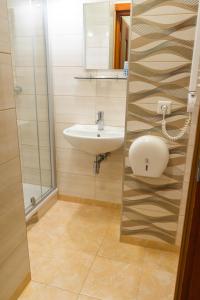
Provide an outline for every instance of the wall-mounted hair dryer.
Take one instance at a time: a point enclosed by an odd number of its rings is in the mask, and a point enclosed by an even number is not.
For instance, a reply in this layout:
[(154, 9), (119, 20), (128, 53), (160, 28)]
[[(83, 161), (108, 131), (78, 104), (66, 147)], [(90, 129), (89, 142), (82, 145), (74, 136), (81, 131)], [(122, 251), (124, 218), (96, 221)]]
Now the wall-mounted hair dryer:
[(180, 139), (184, 136), (187, 131), (187, 130), (191, 123), (192, 118), (191, 117), (191, 113), (189, 113), (189, 117), (188, 118), (185, 122), (185, 125), (181, 128), (179, 133), (175, 136), (170, 135), (167, 130), (166, 114), (168, 114), (168, 105), (164, 104), (161, 106), (161, 110), (163, 117), (161, 125), (162, 125), (162, 132), (164, 136), (165, 137), (170, 140), (172, 141), (176, 141)]
[[(187, 130), (191, 123), (192, 117), (192, 113), (193, 113), (197, 97), (197, 86), (199, 70), (200, 54), (200, 5), (199, 7), (197, 19), (196, 30), (194, 42), (193, 57), (192, 62), (191, 73), (188, 97), (187, 111), (189, 115), (187, 121), (186, 119), (185, 125), (181, 128), (179, 133), (175, 136), (171, 136), (168, 132), (167, 130), (166, 115), (169, 114), (169, 106), (165, 103), (162, 106), (159, 102), (158, 106), (159, 114), (160, 112), (163, 116), (162, 125), (162, 132), (165, 137), (170, 140), (175, 141), (180, 139), (184, 136), (187, 131)], [(165, 101), (161, 101), (161, 102), (165, 102)]]

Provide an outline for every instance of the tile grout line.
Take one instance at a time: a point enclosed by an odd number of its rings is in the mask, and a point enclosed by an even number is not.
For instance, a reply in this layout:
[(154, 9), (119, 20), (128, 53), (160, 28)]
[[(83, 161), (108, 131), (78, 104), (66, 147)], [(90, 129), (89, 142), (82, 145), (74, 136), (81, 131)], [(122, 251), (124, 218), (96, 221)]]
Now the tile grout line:
[[(94, 257), (94, 258), (93, 262), (92, 262), (90, 267), (87, 273), (85, 280), (84, 280), (81, 288), (80, 291), (79, 295), (81, 295), (81, 293), (85, 284), (86, 281), (95, 262), (95, 261), (98, 256), (98, 254), (105, 240), (106, 236), (107, 233), (110, 227), (112, 221), (114, 217), (113, 217), (108, 226), (108, 228), (107, 228), (101, 243), (100, 244), (98, 248)], [(100, 299), (96, 298), (99, 300), (103, 300), (104, 299)]]
[(144, 246), (145, 250), (144, 248), (145, 251), (142, 262), (141, 266), (140, 277), (139, 281), (136, 295), (136, 299), (134, 300), (138, 300), (138, 299), (140, 292), (141, 285), (142, 281), (142, 277), (144, 272), (144, 264), (145, 258), (147, 254), (146, 252), (146, 248)]
[(64, 289), (62, 288), (57, 286), (48, 284), (43, 282), (40, 282), (34, 279), (32, 279), (31, 282), (36, 282), (34, 283), (40, 284), (47, 287), (52, 287), (62, 291), (71, 293), (78, 296), (78, 294), (74, 292), (70, 291), (72, 290)]
[(87, 272), (85, 279), (84, 279), (81, 287), (79, 293), (80, 296), (81, 294), (81, 293), (88, 277), (93, 266), (95, 262), (97, 255), (97, 254), (99, 250), (99, 247), (95, 254), (90, 266)]
[(99, 255), (99, 253), (106, 239), (106, 236), (109, 231), (109, 230), (114, 219), (114, 216), (113, 216), (107, 229), (103, 239), (97, 252), (96, 256), (103, 257)]
[[(98, 249), (97, 248), (95, 255), (94, 253), (94, 258), (92, 259), (91, 266), (89, 268), (85, 278), (80, 289), (79, 294), (78, 292), (76, 293), (71, 290), (67, 289), (64, 289), (53, 284), (49, 284), (35, 280), (36, 279), (31, 280), (34, 282), (38, 282), (36, 283), (41, 284), (45, 286), (52, 287), (71, 293), (75, 295), (77, 295), (77, 300), (78, 300), (78, 298), (81, 294), (81, 292), (88, 277), (96, 259), (98, 255), (99, 251), (101, 248), (106, 238), (106, 236), (108, 232), (111, 225), (112, 224), (115, 217), (114, 215), (109, 222), (106, 229), (101, 242), (100, 243)], [(104, 299), (95, 298), (98, 300), (102, 300)], [(52, 216), (47, 216), (46, 214), (47, 219)], [(73, 208), (70, 208), (71, 209), (73, 210)], [(67, 208), (69, 209), (69, 207)], [(36, 252), (37, 254), (37, 251)]]

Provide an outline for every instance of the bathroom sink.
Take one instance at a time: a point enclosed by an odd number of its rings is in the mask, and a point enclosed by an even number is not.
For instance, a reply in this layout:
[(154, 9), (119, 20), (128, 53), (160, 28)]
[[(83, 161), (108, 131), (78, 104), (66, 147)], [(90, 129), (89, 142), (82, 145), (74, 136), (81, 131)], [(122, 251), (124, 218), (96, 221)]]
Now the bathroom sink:
[(103, 130), (98, 130), (97, 125), (75, 125), (71, 127), (64, 130), (63, 133), (66, 138), (71, 145), (79, 149), (88, 153), (96, 155), (114, 151), (122, 146), (124, 142), (124, 129), (120, 127), (105, 126)]

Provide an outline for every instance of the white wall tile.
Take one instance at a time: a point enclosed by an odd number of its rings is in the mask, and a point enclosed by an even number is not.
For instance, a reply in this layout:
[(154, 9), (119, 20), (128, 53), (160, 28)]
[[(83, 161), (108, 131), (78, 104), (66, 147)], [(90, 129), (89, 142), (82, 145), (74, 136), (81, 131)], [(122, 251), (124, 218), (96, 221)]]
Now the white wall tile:
[(96, 100), (96, 112), (100, 111), (104, 111), (105, 124), (108, 125), (116, 126), (120, 126), (124, 127), (125, 123), (125, 119), (126, 103), (124, 98), (112, 98), (108, 96), (109, 97), (97, 97)]
[(122, 179), (123, 171), (123, 157), (122, 148), (119, 155), (118, 153), (118, 158), (117, 160), (115, 156), (113, 151), (106, 160), (101, 163), (100, 170), (100, 174), (97, 175), (97, 179), (110, 179), (117, 180)]
[(36, 68), (30, 67), (16, 67), (15, 70), (15, 84), (16, 86), (20, 86), (22, 89), (22, 94), (29, 94), (33, 95), (37, 94), (42, 95), (46, 95), (47, 93), (47, 79), (46, 68), (44, 67), (34, 67)]
[(73, 146), (68, 142), (66, 138), (63, 134), (63, 130), (72, 126), (74, 124), (68, 123), (57, 123), (59, 122), (55, 123), (55, 136), (56, 144), (56, 148), (60, 148), (64, 149), (73, 148)]
[[(52, 187), (52, 175), (51, 170), (41, 169), (41, 183), (42, 187)], [(43, 192), (45, 188), (42, 188), (42, 190)]]
[(34, 52), (34, 65), (37, 66), (45, 66), (46, 64), (46, 48), (44, 36), (35, 36), (34, 38), (33, 36)]
[(117, 80), (98, 80), (97, 83), (97, 96), (102, 96), (119, 97), (126, 97), (126, 90), (127, 84), (126, 80), (121, 80), (115, 79)]
[(38, 146), (22, 145), (21, 148), (21, 155), (22, 167), (25, 168), (37, 169), (40, 170), (40, 168), (48, 170), (50, 170), (50, 159), (49, 148), (47, 147), (40, 147), (38, 153)]
[(39, 143), (40, 147), (48, 147), (49, 145), (49, 122), (43, 122), (39, 121), (38, 124), (38, 129)]
[(73, 35), (82, 34), (83, 30), (83, 10), (82, 6), (83, 2), (82, 0), (71, 1), (70, 4), (70, 10), (69, 8), (69, 4), (67, 1), (63, 0), (49, 0), (49, 16), (48, 14), (50, 27), (49, 30), (50, 30), (50, 34), (56, 36), (60, 35), (73, 34)]
[(20, 37), (15, 36), (17, 37), (13, 37), (12, 42), (13, 52), (12, 50), (13, 60), (13, 64), (16, 66), (21, 67), (25, 67), (42, 66), (46, 65), (44, 37), (18, 36)]
[(15, 97), (16, 101), (17, 118), (18, 120), (31, 121), (36, 121), (36, 100), (34, 95), (18, 95)]
[(22, 89), (22, 94), (29, 94), (33, 95), (35, 94), (34, 81), (34, 75), (33, 68), (31, 67), (16, 67), (15, 70), (15, 85), (21, 87)]
[(64, 173), (58, 172), (57, 174), (59, 194), (70, 195), (75, 196), (83, 198), (95, 199), (95, 177), (93, 176), (85, 176), (72, 174), (68, 173)]
[(39, 151), (40, 155), (40, 166), (42, 171), (49, 170), (51, 173), (51, 163), (50, 150), (48, 146), (46, 148), (46, 146), (44, 147), (40, 147)]
[(19, 120), (18, 123), (20, 135), (20, 141), (22, 145), (37, 145), (38, 143), (38, 134), (36, 121), (27, 121)]
[(30, 37), (13, 37), (13, 41), (12, 46), (13, 50), (12, 52), (13, 58), (13, 62), (15, 66), (24, 67), (32, 67), (34, 62), (33, 61), (33, 55), (32, 42), (32, 38)]
[(37, 107), (37, 117), (39, 121), (45, 121), (47, 122), (49, 117), (48, 108), (48, 99), (47, 95), (36, 95)]
[(25, 183), (37, 185), (41, 185), (41, 174), (39, 169), (37, 168), (32, 168), (22, 167), (22, 179), (23, 183)]
[(46, 67), (36, 67), (35, 70), (35, 80), (36, 94), (43, 95), (47, 95), (47, 74)]
[(73, 123), (71, 122), (77, 123), (81, 123), (82, 120), (87, 120), (88, 123), (92, 123), (94, 122), (95, 112), (95, 97), (90, 97), (68, 96), (55, 96), (54, 99), (55, 116), (56, 122), (62, 122)]
[(52, 39), (52, 61), (54, 66), (80, 66), (80, 68), (83, 64), (83, 36), (81, 35), (69, 35), (65, 36), (54, 36)]
[(33, 29), (31, 13), (30, 6), (29, 2), (25, 0), (20, 0), (22, 1), (8, 1), (9, 17), (12, 28), (13, 35), (16, 36), (31, 36), (33, 33)]
[(68, 114), (66, 115), (56, 115), (55, 120), (57, 122), (69, 122), (73, 124), (71, 125), (78, 124), (94, 124), (95, 122), (95, 116), (90, 115), (78, 114)]
[(38, 169), (39, 171), (39, 160), (38, 147), (36, 146), (22, 145), (21, 150), (21, 158), (22, 166), (23, 168), (27, 168)]
[(122, 204), (122, 181), (120, 180), (104, 178), (105, 179), (101, 179), (97, 177), (96, 176), (95, 195), (95, 199), (98, 200), (106, 201), (116, 203)]
[(77, 174), (94, 176), (93, 166), (95, 160), (95, 156), (86, 153), (82, 151), (80, 151), (74, 148), (62, 149), (57, 148), (56, 155), (57, 166), (57, 170), (60, 172), (69, 172), (73, 174)]
[(96, 94), (96, 81), (94, 80), (84, 80), (76, 79), (73, 77), (78, 76), (86, 76), (90, 75), (90, 72), (86, 72), (83, 68), (76, 67), (54, 67), (54, 94), (57, 95), (65, 95), (86, 96), (95, 96)]

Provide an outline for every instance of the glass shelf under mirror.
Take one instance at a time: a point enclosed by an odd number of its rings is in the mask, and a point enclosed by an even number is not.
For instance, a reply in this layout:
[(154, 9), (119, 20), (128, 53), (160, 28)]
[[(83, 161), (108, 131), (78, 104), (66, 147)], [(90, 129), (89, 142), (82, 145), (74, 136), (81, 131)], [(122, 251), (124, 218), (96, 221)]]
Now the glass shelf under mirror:
[(122, 75), (118, 76), (75, 76), (74, 79), (78, 79), (82, 80), (84, 79), (89, 80), (87, 79), (96, 80), (106, 80), (104, 79), (109, 80), (127, 80), (128, 78), (124, 76), (120, 76)]

